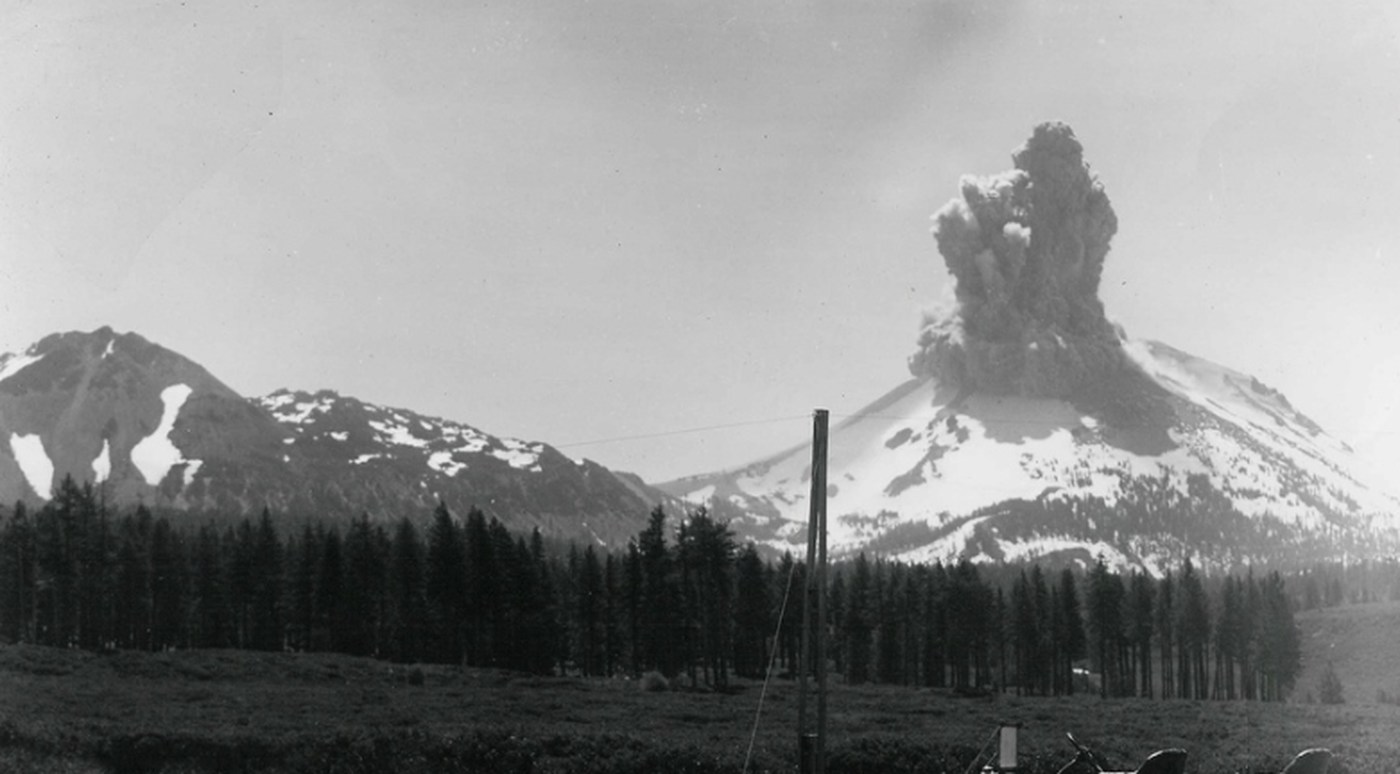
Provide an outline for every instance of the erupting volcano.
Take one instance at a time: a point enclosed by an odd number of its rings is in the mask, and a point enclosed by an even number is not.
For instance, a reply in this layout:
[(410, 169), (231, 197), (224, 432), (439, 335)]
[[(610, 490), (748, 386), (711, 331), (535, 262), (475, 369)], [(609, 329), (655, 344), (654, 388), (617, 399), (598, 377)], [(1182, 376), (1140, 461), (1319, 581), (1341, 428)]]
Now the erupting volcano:
[[(993, 176), (962, 178), (959, 196), (935, 213), (933, 233), (939, 255), (955, 283), (956, 305), (944, 313), (927, 315), (908, 365), (914, 378), (832, 428), (828, 496), (834, 553), (865, 550), (910, 559), (1045, 559), (1086, 562), (1102, 556), (1114, 565), (1157, 571), (1189, 555), (1205, 565), (1225, 566), (1263, 561), (1290, 564), (1343, 554), (1370, 555), (1392, 551), (1400, 534), (1400, 501), (1365, 478), (1351, 452), (1259, 380), (1157, 342), (1132, 340), (1108, 319), (1097, 293), (1119, 220), (1070, 127), (1046, 122), (1012, 155), (1013, 169)], [(741, 531), (779, 548), (801, 545), (806, 515), (810, 449), (802, 446), (731, 471), (672, 481), (661, 488), (730, 516)]]

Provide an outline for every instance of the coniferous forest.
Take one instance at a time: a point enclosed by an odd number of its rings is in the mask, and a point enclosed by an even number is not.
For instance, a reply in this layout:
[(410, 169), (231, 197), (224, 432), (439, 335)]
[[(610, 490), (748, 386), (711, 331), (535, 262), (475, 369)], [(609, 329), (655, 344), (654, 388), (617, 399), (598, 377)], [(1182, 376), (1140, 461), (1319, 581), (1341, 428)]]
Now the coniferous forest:
[[(386, 525), (362, 516), (347, 524), (308, 523), (284, 533), (270, 513), (224, 525), (177, 526), (141, 507), (116, 514), (91, 489), (65, 478), (52, 500), (36, 510), (18, 502), (0, 525), (0, 640), (93, 650), (217, 648), (337, 652), (401, 662), (448, 663), (535, 673), (635, 677), (651, 671), (693, 685), (724, 688), (733, 677), (793, 676), (798, 661), (804, 564), (789, 555), (770, 561), (701, 508), (676, 517), (657, 507), (643, 530), (621, 550), (547, 542), (540, 534), (518, 535), (474, 507), (460, 520), (441, 503), (424, 527), (407, 517)], [(1344, 570), (1322, 567), (1284, 579), (1278, 572), (1207, 577), (1188, 562), (1162, 578), (1113, 572), (1101, 562), (1087, 570), (901, 563), (860, 556), (832, 567), (828, 592), (831, 667), (848, 682), (1053, 695), (1089, 692), (1112, 696), (1277, 700), (1286, 696), (1301, 668), (1295, 609), (1343, 602)]]

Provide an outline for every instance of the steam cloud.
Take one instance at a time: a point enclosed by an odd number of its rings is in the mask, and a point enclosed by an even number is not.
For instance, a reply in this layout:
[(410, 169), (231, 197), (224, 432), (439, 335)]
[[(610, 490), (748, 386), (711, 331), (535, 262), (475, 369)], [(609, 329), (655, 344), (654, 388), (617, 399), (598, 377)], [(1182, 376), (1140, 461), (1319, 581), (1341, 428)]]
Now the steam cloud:
[(1119, 332), (1107, 321), (1098, 293), (1103, 264), (1118, 223), (1105, 192), (1082, 159), (1082, 148), (1069, 126), (1054, 122), (1038, 125), (1030, 139), (1012, 155), (1014, 169), (988, 178), (962, 177), (961, 194), (936, 213), (933, 231), (938, 249), (955, 280), (956, 306), (950, 315), (925, 318), (916, 353), (909, 358), (910, 371), (917, 376), (935, 375), (981, 391), (1036, 397), (1067, 397), (1125, 366)]

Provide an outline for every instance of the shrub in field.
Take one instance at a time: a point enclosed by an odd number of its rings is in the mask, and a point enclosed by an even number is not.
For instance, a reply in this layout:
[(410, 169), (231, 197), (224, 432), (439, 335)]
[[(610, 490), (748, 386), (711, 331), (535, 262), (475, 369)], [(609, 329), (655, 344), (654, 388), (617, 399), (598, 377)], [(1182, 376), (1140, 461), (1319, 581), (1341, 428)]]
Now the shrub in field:
[(1324, 704), (1345, 704), (1345, 699), (1341, 683), (1330, 661), (1319, 681), (1319, 700)]
[(641, 679), (640, 685), (643, 691), (652, 692), (660, 692), (669, 690), (670, 684), (666, 677), (659, 672), (653, 671), (644, 673)]
[(416, 686), (420, 686), (424, 685), (425, 679), (424, 673), (421, 667), (415, 667), (409, 671), (407, 680), (410, 685)]

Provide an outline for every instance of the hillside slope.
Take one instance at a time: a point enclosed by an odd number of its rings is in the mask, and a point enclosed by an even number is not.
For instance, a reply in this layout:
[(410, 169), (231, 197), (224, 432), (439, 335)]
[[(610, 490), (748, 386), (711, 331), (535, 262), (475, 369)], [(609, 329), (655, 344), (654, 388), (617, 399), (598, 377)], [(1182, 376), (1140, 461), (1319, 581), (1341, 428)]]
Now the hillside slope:
[(539, 528), (548, 535), (617, 544), (641, 530), (651, 506), (667, 498), (630, 477), (617, 474), (591, 461), (570, 459), (548, 444), (495, 436), (465, 424), (371, 404), (330, 391), (312, 393), (281, 390), (257, 399), (243, 398), (191, 360), (135, 335), (104, 328), (90, 332), (49, 335), (21, 354), (0, 356), (0, 502), (42, 504), (65, 475), (101, 486), (110, 503), (145, 505), (198, 515), (231, 516), (255, 514), (265, 507), (280, 515), (338, 520), (369, 513), (373, 518), (424, 517), (442, 500), (458, 511), (476, 505), (516, 529)]

